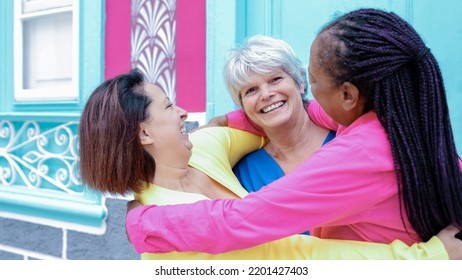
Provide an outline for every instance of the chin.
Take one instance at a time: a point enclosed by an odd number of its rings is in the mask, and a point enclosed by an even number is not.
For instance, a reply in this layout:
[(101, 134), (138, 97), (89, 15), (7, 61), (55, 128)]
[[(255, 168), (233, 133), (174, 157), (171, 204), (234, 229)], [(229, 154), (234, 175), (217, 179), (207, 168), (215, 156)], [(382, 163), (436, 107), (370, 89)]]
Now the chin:
[(188, 150), (192, 150), (193, 146), (192, 142), (189, 141), (189, 143), (186, 143), (185, 146)]

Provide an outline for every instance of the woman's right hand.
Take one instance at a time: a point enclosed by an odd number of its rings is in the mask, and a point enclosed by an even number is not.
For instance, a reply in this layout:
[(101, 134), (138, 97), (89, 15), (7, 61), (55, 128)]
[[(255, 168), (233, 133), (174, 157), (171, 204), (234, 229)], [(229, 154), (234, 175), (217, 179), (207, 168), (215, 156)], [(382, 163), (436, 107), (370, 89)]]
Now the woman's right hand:
[(449, 225), (438, 233), (437, 236), (443, 243), (449, 256), (449, 259), (454, 260), (462, 260), (462, 240), (457, 237), (456, 236), (456, 235), (460, 236), (460, 234), (461, 230), (456, 227), (452, 225)]

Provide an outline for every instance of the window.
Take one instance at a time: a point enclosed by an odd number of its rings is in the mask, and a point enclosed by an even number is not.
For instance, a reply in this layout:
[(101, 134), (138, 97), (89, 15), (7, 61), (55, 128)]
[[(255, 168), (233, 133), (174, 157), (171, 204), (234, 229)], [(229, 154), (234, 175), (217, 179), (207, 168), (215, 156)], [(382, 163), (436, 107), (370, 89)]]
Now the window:
[(78, 0), (24, 0), (15, 2), (14, 13), (14, 57), (15, 61), (14, 72), (14, 96), (16, 102), (29, 101), (41, 101), (45, 102), (67, 100), (77, 100), (78, 94), (78, 77), (79, 45)]

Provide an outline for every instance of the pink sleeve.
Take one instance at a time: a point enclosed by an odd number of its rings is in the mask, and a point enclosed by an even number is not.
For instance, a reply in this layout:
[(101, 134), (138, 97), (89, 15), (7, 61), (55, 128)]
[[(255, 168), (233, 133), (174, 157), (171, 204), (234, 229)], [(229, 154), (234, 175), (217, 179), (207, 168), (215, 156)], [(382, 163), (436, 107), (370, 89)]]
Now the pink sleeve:
[(311, 119), (319, 126), (335, 131), (337, 131), (339, 127), (339, 124), (334, 121), (322, 108), (316, 100), (310, 100), (308, 107), (308, 113)]
[[(168, 206), (149, 206), (136, 208), (127, 214), (127, 231), (137, 252), (150, 252), (159, 253), (173, 251), (195, 251), (211, 253), (219, 253), (237, 249), (247, 248), (301, 232), (311, 228), (325, 225), (348, 224), (357, 222), (355, 214), (370, 208), (396, 193), (396, 183), (388, 146), (368, 133), (370, 141), (361, 141), (362, 146), (344, 136), (336, 138), (337, 144), (325, 146), (293, 172), (241, 200), (223, 200), (201, 201), (196, 203)], [(371, 145), (375, 141), (379, 141), (378, 146), (385, 148), (371, 155), (370, 148), (363, 145)]]
[(228, 127), (246, 131), (262, 136), (266, 136), (265, 132), (258, 126), (250, 121), (242, 110), (236, 110), (226, 114), (228, 121)]
[[(262, 129), (248, 119), (243, 111), (239, 109), (226, 114), (228, 121), (228, 127), (246, 131), (259, 135), (264, 136), (266, 135)], [(307, 109), (309, 115), (312, 120), (318, 125), (325, 128), (336, 131), (340, 127), (322, 108), (316, 100), (310, 100)]]

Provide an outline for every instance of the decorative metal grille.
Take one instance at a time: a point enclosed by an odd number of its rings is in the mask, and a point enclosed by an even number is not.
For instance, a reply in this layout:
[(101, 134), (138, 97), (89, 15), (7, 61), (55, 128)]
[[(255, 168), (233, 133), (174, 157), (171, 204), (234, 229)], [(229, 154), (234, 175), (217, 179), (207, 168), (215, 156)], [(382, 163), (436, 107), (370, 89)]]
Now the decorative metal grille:
[(131, 63), (133, 68), (137, 68), (144, 73), (148, 81), (157, 85), (162, 89), (173, 103), (176, 99), (176, 91), (175, 86), (176, 82), (175, 59), (175, 39), (176, 21), (175, 17), (176, 7), (176, 0), (132, 0), (131, 51)]
[(22, 122), (18, 122), (3, 120), (0, 123), (0, 185), (17, 187), (22, 186), (32, 189), (44, 189), (57, 191), (72, 194), (79, 194), (83, 193), (78, 168), (78, 152), (77, 133), (78, 121), (72, 121), (60, 124), (53, 123), (39, 122), (30, 120)]

